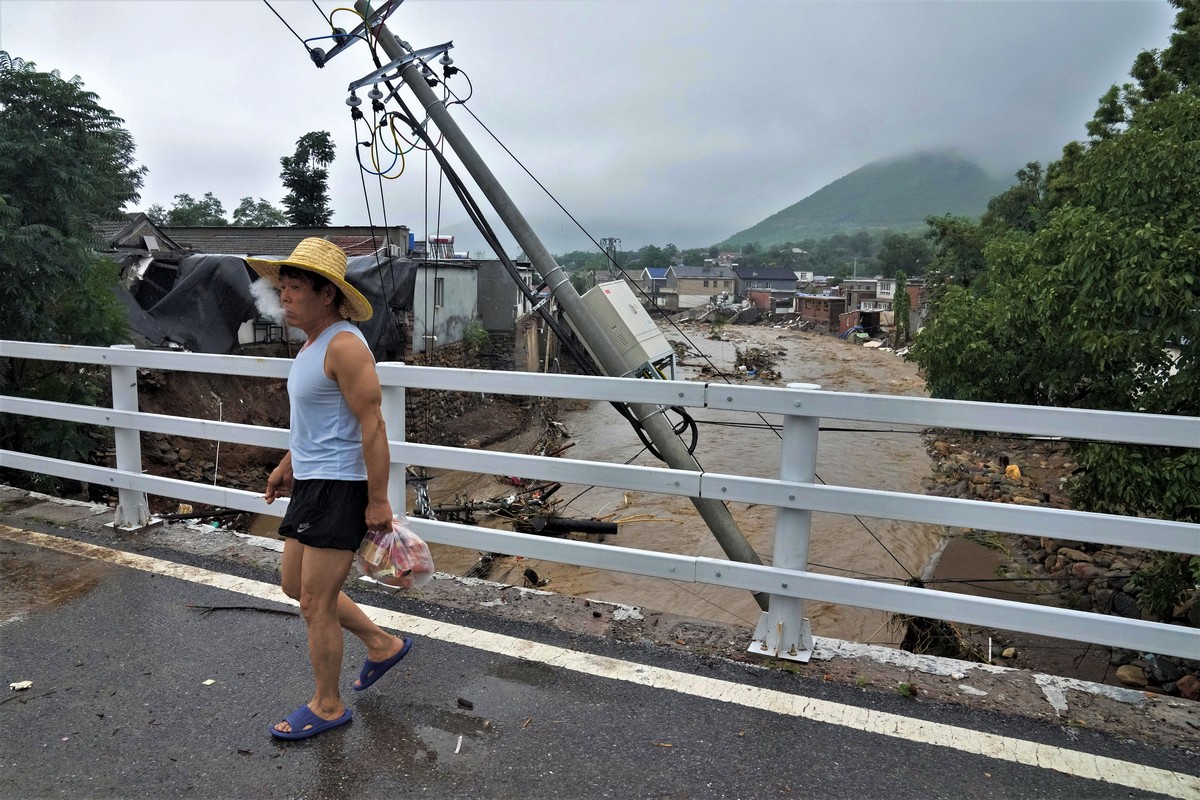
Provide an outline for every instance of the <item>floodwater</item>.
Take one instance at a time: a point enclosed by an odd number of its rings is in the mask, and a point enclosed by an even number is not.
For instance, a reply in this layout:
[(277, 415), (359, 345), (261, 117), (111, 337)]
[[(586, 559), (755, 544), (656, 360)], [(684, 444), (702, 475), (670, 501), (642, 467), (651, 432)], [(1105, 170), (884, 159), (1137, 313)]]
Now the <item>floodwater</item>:
[[(727, 375), (733, 374), (738, 348), (758, 347), (774, 352), (781, 385), (792, 382), (817, 383), (824, 389), (866, 393), (924, 396), (924, 386), (914, 367), (893, 354), (864, 348), (831, 337), (767, 327), (725, 327), (722, 341), (704, 338), (708, 326), (692, 326), (684, 330), (691, 344)], [(748, 592), (538, 561), (504, 558), (497, 559), (489, 579), (520, 584), (525, 568), (533, 568), (549, 590), (726, 623), (756, 624), (761, 611)], [(723, 552), (687, 498), (566, 484), (555, 496), (560, 516), (604, 518), (621, 523), (617, 535), (587, 537), (613, 546), (723, 558)], [(810, 568), (816, 572), (864, 578), (907, 579), (921, 573), (940, 543), (939, 527), (815, 512), (809, 554)], [(931, 466), (918, 428), (822, 419), (816, 472), (820, 481), (831, 485), (920, 493)], [(781, 418), (693, 409), (701, 430), (696, 456), (706, 471), (772, 478), (778, 474), (781, 438), (764, 424), (779, 426)], [(663, 466), (646, 452), (631, 427), (605, 402), (565, 413), (561, 419), (574, 446), (562, 455), (572, 459)], [(812, 602), (804, 607), (815, 635), (892, 645), (901, 638), (885, 612)], [(433, 506), (468, 494), (476, 500), (505, 495), (505, 488), (492, 476), (441, 473), (428, 485)], [(764, 563), (771, 563), (776, 513), (773, 507), (730, 502), (730, 512)], [(438, 547), (433, 554), (440, 570), (463, 574), (477, 561), (478, 553)], [(676, 372), (679, 379), (698, 379), (703, 359), (692, 357)], [(713, 424), (727, 421), (761, 425), (757, 429)], [(668, 339), (682, 339), (677, 331), (668, 331)]]

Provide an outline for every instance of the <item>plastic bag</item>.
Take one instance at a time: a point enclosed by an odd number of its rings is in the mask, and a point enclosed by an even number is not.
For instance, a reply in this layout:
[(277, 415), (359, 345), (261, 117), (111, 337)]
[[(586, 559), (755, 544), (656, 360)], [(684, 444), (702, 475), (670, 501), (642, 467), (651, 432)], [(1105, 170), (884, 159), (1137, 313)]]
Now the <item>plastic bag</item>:
[(433, 561), (427, 544), (409, 527), (407, 518), (401, 514), (393, 517), (392, 529), (385, 532), (369, 532), (357, 551), (355, 561), (362, 574), (390, 587), (402, 589), (421, 587), (432, 579), (434, 571)]

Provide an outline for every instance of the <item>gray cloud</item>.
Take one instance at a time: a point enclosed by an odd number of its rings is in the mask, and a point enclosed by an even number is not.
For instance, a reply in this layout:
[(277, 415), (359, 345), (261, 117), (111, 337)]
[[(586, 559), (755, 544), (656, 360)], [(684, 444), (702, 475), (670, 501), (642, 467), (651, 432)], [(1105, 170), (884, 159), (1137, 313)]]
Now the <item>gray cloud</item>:
[[(439, 0), (408, 0), (390, 19), (391, 29), (419, 48), (453, 39), (452, 54), (475, 88), (469, 107), (596, 236), (619, 236), (626, 247), (672, 242), (684, 247), (708, 245), (777, 211), (868, 162), (930, 148), (954, 148), (1002, 175), (1029, 161), (1054, 159), (1065, 142), (1080, 138), (1100, 96), (1113, 82), (1123, 82), (1137, 51), (1166, 46), (1173, 14), (1167, 2), (717, 2), (713, 0)], [(78, 73), (103, 104), (125, 119), (149, 172), (141, 205), (170, 204), (174, 194), (215, 192), (230, 213), (244, 195), (280, 201), (279, 160), (307, 130), (330, 130), (339, 146), (330, 181), (337, 224), (363, 224), (369, 213), (354, 155), (355, 132), (344, 103), (346, 85), (374, 68), (361, 43), (317, 71), (292, 33), (257, 0), (127, 0), (123, 2), (0, 0), (0, 48), (69, 77)], [(383, 183), (388, 222), (457, 233), (463, 250), (482, 246), (444, 185), (424, 157), (413, 153), (401, 178)], [(461, 108), (455, 117), (554, 252), (592, 246)], [(327, 34), (312, 0), (272, 0), (272, 5), (304, 37)], [(384, 214), (377, 179), (367, 178), (371, 216), (379, 224)], [(465, 97), (467, 81), (457, 78), (451, 88)], [(342, 12), (334, 21), (351, 28), (353, 15)]]

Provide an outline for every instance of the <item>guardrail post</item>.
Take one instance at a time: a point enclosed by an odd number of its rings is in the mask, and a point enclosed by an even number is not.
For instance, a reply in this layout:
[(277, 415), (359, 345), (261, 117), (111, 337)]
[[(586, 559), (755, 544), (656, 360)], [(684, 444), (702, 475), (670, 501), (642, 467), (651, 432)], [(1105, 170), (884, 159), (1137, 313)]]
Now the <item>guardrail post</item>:
[[(810, 623), (803, 615), (804, 602), (802, 598), (771, 594), (768, 610), (761, 614), (748, 652), (803, 662), (809, 662), (814, 649)], [(800, 415), (784, 415), (779, 480), (809, 483), (814, 482), (820, 418)], [(774, 543), (773, 566), (802, 571), (807, 569), (812, 513), (809, 509), (778, 508)], [(821, 389), (817, 384), (793, 383), (787, 386), (792, 389)], [(800, 407), (802, 400), (796, 400), (796, 407)]]
[[(146, 493), (120, 488), (118, 492), (119, 499), (112, 527), (129, 532), (139, 531), (152, 524)], [(110, 368), (114, 410), (138, 412), (139, 406), (136, 367), (112, 364)], [(141, 474), (142, 470), (140, 431), (133, 428), (114, 427), (114, 438), (116, 457), (116, 465), (119, 470)], [(110, 349), (129, 350), (137, 349), (132, 345), (115, 345)]]
[[(406, 427), (405, 412), (406, 392), (403, 386), (382, 385), (382, 412), (389, 442), (406, 442)], [(394, 514), (405, 513), (406, 507), (406, 464), (391, 462), (389, 471), (388, 498)], [(403, 366), (403, 362), (384, 362), (389, 366)]]

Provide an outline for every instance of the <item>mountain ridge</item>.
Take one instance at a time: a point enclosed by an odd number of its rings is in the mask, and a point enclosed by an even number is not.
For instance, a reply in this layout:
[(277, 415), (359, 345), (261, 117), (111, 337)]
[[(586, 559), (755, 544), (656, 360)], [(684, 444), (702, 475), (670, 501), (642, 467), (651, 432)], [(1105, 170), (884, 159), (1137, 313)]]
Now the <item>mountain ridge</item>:
[(1013, 181), (992, 176), (976, 163), (950, 151), (925, 151), (906, 156), (869, 163), (845, 175), (788, 207), (725, 240), (721, 246), (737, 246), (756, 242), (763, 246), (812, 238), (825, 238), (836, 233), (862, 230), (908, 232), (923, 228), (926, 216), (949, 214), (978, 218), (985, 210), (989, 200), (1012, 185)]

